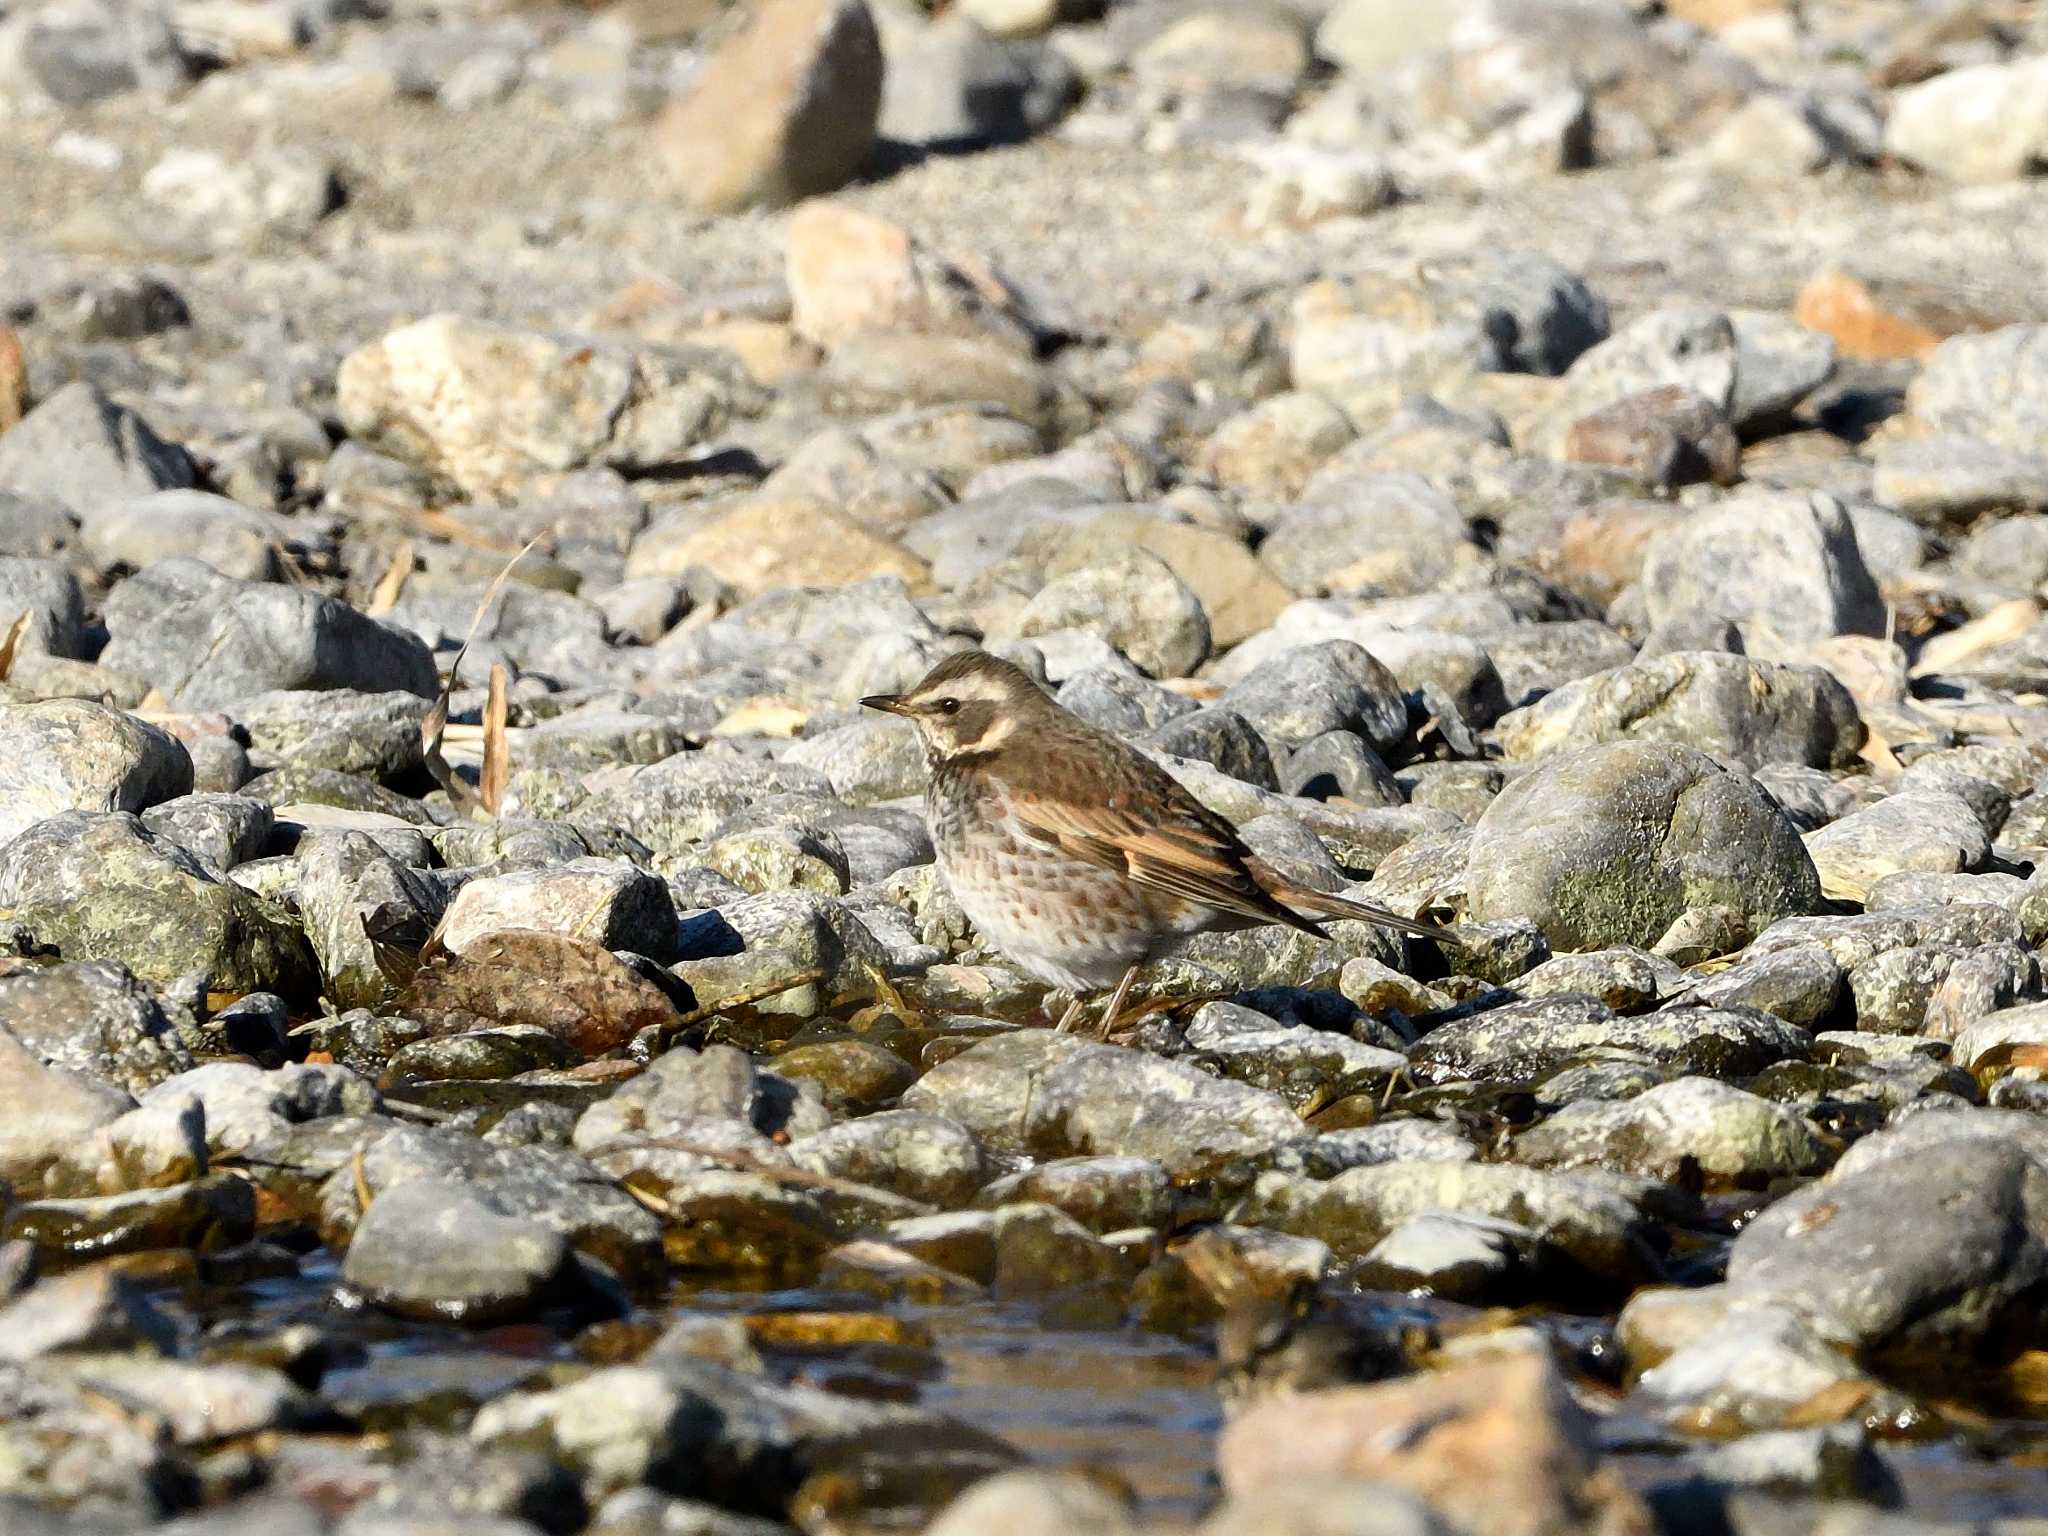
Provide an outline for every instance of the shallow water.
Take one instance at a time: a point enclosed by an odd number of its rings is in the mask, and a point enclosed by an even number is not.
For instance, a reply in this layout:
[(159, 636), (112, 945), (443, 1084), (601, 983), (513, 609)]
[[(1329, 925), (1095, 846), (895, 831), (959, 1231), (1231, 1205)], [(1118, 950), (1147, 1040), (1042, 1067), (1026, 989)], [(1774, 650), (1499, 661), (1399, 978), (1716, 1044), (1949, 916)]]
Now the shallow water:
[[(761, 1346), (775, 1376), (835, 1390), (917, 1401), (1000, 1437), (1040, 1464), (1089, 1468), (1126, 1485), (1148, 1516), (1197, 1518), (1214, 1502), (1213, 1442), (1222, 1422), (1210, 1341), (1127, 1327), (1056, 1327), (1033, 1305), (982, 1301), (936, 1306), (875, 1302), (814, 1287), (763, 1291), (682, 1290), (623, 1319), (627, 1332), (651, 1332), (687, 1316), (756, 1318), (777, 1313), (870, 1312), (903, 1324), (909, 1345), (828, 1349)], [(565, 1318), (486, 1329), (403, 1322), (340, 1299), (337, 1262), (317, 1251), (305, 1257), (298, 1273), (217, 1284), (163, 1278), (152, 1286), (159, 1300), (216, 1346), (311, 1324), (327, 1342), (330, 1361), (320, 1382), (323, 1395), (370, 1431), (422, 1424), (456, 1429), (489, 1398), (538, 1380), (551, 1365), (588, 1359), (598, 1341)], [(1980, 1403), (1946, 1405), (1949, 1432), (1930, 1439), (1886, 1442), (1883, 1452), (1899, 1484), (1901, 1513), (1931, 1521), (2048, 1517), (2048, 1405), (2027, 1416), (2008, 1402), (1990, 1412)], [(1613, 1459), (1628, 1481), (1646, 1491), (1683, 1473), (1671, 1439), (1652, 1451), (1639, 1439)], [(1559, 1319), (1567, 1334), (1585, 1325)]]

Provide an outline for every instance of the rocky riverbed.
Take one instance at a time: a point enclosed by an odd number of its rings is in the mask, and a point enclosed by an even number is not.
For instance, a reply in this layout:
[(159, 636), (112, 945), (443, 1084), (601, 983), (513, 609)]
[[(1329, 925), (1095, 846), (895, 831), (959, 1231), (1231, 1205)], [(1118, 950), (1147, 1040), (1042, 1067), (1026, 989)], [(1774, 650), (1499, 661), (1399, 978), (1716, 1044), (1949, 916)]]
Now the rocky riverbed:
[[(0, 1531), (9, 1536), (855, 1536), (1527, 1536), (2040, 1531), (2048, 1506), (2048, 324), (2043, 324), (2048, 8), (2024, 1), (958, 0), (932, 14), (896, 0), (617, 0), (591, 9), (365, 0), (0, 1)], [(909, 727), (855, 708), (972, 643), (1019, 660), (1071, 709), (1139, 744), (1292, 877), (1465, 927), (1455, 946), (1349, 924), (1194, 938), (1147, 972), (1114, 1039), (1052, 1033), (1061, 1006), (981, 943), (934, 875)]]

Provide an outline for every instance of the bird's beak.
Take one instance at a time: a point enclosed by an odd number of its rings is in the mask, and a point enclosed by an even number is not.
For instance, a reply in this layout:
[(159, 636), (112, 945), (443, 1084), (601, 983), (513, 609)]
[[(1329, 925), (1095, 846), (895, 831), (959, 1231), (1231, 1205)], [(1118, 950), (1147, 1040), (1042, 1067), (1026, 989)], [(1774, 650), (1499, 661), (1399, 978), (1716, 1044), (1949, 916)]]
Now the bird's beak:
[(910, 712), (902, 695), (890, 694), (863, 697), (858, 703), (863, 707), (906, 717)]

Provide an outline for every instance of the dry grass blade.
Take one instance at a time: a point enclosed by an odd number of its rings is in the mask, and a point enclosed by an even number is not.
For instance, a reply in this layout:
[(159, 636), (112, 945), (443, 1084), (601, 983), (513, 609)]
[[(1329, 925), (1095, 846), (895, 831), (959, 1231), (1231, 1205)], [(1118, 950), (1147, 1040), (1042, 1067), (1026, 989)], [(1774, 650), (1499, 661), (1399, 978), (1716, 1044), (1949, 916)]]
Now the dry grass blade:
[(390, 563), (380, 577), (370, 595), (364, 610), (370, 617), (382, 617), (394, 611), (417, 562), (416, 547), (411, 539), (406, 539), (401, 542)]
[(463, 642), (451, 664), (434, 705), (420, 727), (424, 764), (461, 813), (473, 816), (481, 804), (478, 795), (451, 768), (442, 753), (442, 741), (448, 723), (452, 694), (459, 685), (460, 668), (484, 618), (517, 564), (545, 537), (545, 531), (536, 534), (505, 563), (484, 593)]
[(10, 678), (19, 645), (26, 631), (31, 614), (25, 610), (9, 627), (4, 638), (0, 640), (0, 682), (5, 682)]
[(496, 663), (491, 669), (487, 703), (483, 723), (483, 756), (479, 787), (480, 796), (484, 810), (494, 817), (500, 814), (510, 774), (507, 722), (509, 710), (509, 674), (503, 663)]

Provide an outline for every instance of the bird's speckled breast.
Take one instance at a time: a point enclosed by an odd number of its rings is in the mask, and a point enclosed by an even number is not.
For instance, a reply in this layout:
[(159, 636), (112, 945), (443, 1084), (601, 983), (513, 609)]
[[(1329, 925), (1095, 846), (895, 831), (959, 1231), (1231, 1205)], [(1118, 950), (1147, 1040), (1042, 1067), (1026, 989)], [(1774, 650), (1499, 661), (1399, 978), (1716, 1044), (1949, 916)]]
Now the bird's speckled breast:
[(1126, 967), (1146, 954), (1163, 927), (1140, 891), (1113, 872), (1076, 859), (1026, 832), (1009, 810), (1006, 790), (979, 766), (947, 763), (935, 766), (927, 793), (927, 817), (941, 876), (982, 937), (1029, 974), (1052, 985), (1082, 992), (1114, 985)]

